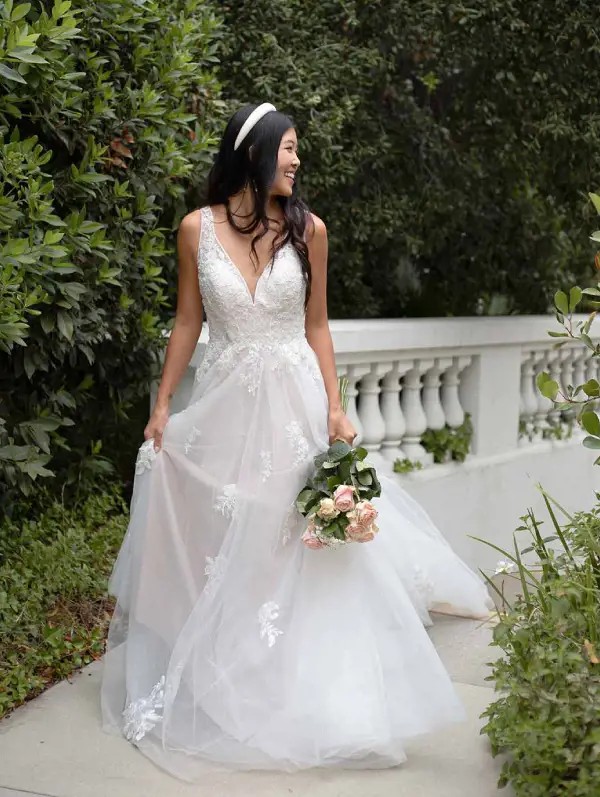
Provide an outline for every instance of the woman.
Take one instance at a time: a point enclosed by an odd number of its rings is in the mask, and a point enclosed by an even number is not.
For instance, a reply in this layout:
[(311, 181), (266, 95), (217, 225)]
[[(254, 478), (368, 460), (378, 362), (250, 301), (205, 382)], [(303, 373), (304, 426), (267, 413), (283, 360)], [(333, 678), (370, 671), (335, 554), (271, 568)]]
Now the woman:
[[(240, 109), (229, 121), (209, 178), (207, 204), (182, 220), (178, 236), (179, 284), (176, 321), (168, 346), (157, 399), (137, 461), (130, 524), (109, 585), (118, 601), (110, 630), (102, 691), (104, 728), (123, 734), (159, 765), (185, 780), (200, 778), (204, 759), (231, 767), (291, 769), (316, 766), (387, 767), (404, 761), (403, 742), (410, 737), (463, 718), (463, 710), (425, 629), (431, 622), (429, 610), (485, 617), (492, 605), (482, 581), (457, 557), (423, 511), (392, 479), (382, 477), (382, 496), (378, 501), (380, 533), (370, 544), (312, 551), (301, 543), (303, 520), (292, 504), (313, 465), (313, 457), (337, 437), (352, 443), (356, 432), (341, 408), (326, 302), (327, 240), (325, 224), (297, 197), (298, 148), (291, 119), (267, 103)], [(208, 319), (210, 338), (188, 408), (169, 417), (168, 403), (189, 361), (200, 332), (203, 307)]]

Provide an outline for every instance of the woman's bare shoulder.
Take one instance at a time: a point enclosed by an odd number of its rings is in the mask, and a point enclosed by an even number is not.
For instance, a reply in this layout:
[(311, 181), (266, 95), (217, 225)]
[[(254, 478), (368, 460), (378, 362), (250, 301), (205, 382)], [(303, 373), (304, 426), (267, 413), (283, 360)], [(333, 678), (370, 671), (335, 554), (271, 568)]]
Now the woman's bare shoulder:
[(306, 237), (306, 241), (310, 242), (316, 238), (317, 240), (322, 239), (326, 236), (327, 231), (326, 226), (323, 220), (315, 214), (311, 212), (307, 212)]

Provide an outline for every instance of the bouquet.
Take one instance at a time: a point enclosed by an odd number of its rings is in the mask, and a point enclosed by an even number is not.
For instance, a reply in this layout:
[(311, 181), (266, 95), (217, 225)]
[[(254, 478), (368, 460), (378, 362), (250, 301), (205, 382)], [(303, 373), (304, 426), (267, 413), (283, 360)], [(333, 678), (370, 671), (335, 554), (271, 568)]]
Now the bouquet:
[[(301, 540), (310, 548), (336, 547), (351, 542), (367, 542), (373, 539), (378, 530), (375, 521), (378, 514), (370, 499), (381, 495), (381, 488), (374, 466), (366, 461), (367, 450), (361, 447), (354, 448), (344, 441), (336, 440), (327, 450), (314, 458), (316, 470), (296, 498), (295, 505), (299, 512), (310, 520)], [(342, 403), (345, 411), (346, 407), (345, 390), (346, 385), (343, 380), (341, 384)]]

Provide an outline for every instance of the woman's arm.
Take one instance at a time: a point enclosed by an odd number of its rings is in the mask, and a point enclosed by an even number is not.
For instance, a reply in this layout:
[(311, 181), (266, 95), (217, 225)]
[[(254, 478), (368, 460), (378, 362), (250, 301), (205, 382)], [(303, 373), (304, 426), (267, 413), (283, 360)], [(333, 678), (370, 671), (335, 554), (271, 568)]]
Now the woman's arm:
[(320, 218), (312, 214), (313, 229), (307, 236), (307, 242), (312, 276), (311, 293), (306, 311), (305, 324), (305, 331), (308, 342), (317, 355), (329, 402), (328, 424), (330, 443), (339, 437), (351, 444), (357, 432), (343, 411), (340, 398), (334, 351), (328, 320), (327, 305), (327, 269), (328, 247), (326, 226)]
[(166, 350), (163, 368), (156, 401), (152, 414), (144, 433), (145, 439), (154, 438), (156, 450), (162, 446), (162, 434), (168, 419), (169, 402), (177, 387), (189, 363), (201, 332), (202, 324), (202, 301), (198, 282), (196, 256), (200, 232), (201, 216), (199, 211), (195, 211), (185, 216), (180, 225), (177, 238), (178, 270), (178, 281), (177, 304), (175, 320)]

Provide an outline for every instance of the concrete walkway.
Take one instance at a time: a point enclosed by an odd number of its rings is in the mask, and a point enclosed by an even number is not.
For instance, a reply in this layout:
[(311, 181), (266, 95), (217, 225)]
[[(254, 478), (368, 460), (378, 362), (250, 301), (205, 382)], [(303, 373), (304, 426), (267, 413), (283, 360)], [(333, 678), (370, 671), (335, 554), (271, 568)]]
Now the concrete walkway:
[(411, 741), (407, 748), (408, 761), (400, 767), (380, 771), (314, 770), (292, 774), (259, 772), (233, 773), (217, 771), (207, 764), (205, 780), (193, 785), (181, 782), (160, 771), (125, 740), (105, 734), (100, 729), (99, 704), (100, 662), (92, 664), (68, 682), (60, 683), (0, 723), (0, 797), (23, 797), (27, 794), (48, 797), (227, 797), (396, 797), (508, 797), (514, 793), (509, 789), (498, 790), (496, 786), (501, 761), (491, 758), (487, 738), (479, 734), (481, 713), (494, 698), (493, 691), (484, 679), (488, 672), (486, 664), (498, 655), (498, 648), (488, 648), (491, 631), (489, 624), (434, 615), (435, 625), (429, 631), (465, 705), (468, 715), (466, 722)]

